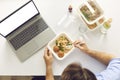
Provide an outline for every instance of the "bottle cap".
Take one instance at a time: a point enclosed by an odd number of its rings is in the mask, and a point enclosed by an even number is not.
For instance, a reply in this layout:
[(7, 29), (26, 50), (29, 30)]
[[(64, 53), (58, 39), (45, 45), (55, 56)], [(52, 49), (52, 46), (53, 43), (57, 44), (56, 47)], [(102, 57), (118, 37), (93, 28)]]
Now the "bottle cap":
[(73, 6), (69, 5), (68, 9), (71, 14), (72, 11), (72, 7)]

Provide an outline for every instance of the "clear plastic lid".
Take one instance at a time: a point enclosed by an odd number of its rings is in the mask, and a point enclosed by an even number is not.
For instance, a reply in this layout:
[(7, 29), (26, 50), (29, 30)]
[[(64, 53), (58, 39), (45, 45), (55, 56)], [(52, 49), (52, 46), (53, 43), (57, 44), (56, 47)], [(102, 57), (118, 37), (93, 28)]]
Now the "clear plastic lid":
[(99, 19), (103, 17), (103, 13), (104, 13), (100, 6), (99, 5), (95, 0), (88, 0), (86, 3), (86, 1), (81, 5), (80, 5), (78, 9), (78, 13), (80, 14), (80, 18), (82, 15), (83, 19), (89, 24), (92, 24), (99, 20)]

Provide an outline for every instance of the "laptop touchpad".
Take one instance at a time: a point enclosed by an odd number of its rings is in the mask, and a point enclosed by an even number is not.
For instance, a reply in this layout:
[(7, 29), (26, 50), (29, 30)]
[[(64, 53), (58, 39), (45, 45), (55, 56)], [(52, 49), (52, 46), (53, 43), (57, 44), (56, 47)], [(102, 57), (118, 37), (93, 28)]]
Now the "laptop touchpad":
[[(30, 56), (38, 50), (39, 48), (37, 44), (34, 40), (33, 40), (29, 42), (19, 49), (18, 48), (17, 52), (18, 57), (25, 59), (23, 58), (28, 57)], [(21, 53), (22, 53), (22, 54), (21, 55)], [(28, 54), (29, 54), (29, 55), (28, 56)]]

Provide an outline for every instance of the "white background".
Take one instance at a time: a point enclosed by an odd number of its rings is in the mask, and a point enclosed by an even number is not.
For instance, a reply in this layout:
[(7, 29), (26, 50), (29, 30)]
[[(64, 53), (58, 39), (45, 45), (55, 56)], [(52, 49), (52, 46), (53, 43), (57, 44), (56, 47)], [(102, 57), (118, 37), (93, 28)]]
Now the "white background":
[[(115, 54), (118, 56), (120, 56), (120, 36), (119, 38), (120, 30), (119, 32), (120, 28), (120, 15), (119, 17), (120, 12), (118, 8), (120, 7), (120, 1), (118, 0), (98, 0), (99, 3), (102, 7), (104, 11), (105, 15), (105, 16), (110, 17), (113, 19), (112, 25), (107, 34), (108, 35), (103, 35), (98, 31), (87, 32), (85, 40), (88, 45), (90, 48), (104, 51)], [(45, 75), (45, 65), (43, 57), (44, 52), (44, 48), (42, 49), (26, 61), (23, 63), (20, 62), (11, 49), (9, 45), (5, 39), (1, 36), (0, 37), (0, 75)], [(54, 30), (57, 34), (63, 31), (67, 33), (74, 40), (78, 39), (80, 38), (80, 34), (78, 29), (79, 25), (79, 24), (74, 23), (75, 22), (68, 20), (73, 23), (66, 24), (68, 25), (66, 26), (63, 25), (66, 23), (59, 23), (64, 16), (67, 15), (67, 9), (69, 4), (72, 4), (75, 11), (77, 7), (77, 6), (81, 4), (82, 2), (82, 0), (34, 0), (42, 16), (50, 27)], [(59, 61), (55, 59), (53, 65), (53, 69), (54, 75), (60, 75), (65, 67), (70, 63), (73, 62), (79, 62), (85, 67), (91, 70), (95, 73), (99, 73), (100, 72), (106, 68), (107, 67), (96, 60), (83, 53), (76, 49), (75, 49), (73, 53), (70, 54), (67, 58), (62, 61)], [(4, 18), (5, 16), (9, 14), (13, 11), (15, 10), (23, 4), (29, 0), (1, 0), (0, 3), (0, 20)], [(76, 21), (79, 21), (79, 17), (78, 17)]]

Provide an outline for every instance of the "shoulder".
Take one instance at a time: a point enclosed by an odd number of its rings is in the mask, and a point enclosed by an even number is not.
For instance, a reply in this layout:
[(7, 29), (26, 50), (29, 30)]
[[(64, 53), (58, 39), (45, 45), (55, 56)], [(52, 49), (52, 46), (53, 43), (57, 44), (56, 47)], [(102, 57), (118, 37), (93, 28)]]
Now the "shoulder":
[(114, 80), (120, 80), (120, 75), (119, 77), (120, 73), (120, 58), (115, 58), (113, 59), (112, 59), (106, 69), (107, 70), (105, 70), (95, 76), (99, 79), (97, 80), (112, 80), (114, 77)]

